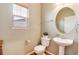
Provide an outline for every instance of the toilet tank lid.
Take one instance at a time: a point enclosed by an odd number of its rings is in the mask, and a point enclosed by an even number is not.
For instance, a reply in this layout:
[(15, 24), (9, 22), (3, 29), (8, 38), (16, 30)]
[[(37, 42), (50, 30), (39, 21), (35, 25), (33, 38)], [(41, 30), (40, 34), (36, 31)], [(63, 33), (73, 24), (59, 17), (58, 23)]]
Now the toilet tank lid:
[(47, 40), (52, 40), (49, 38), (42, 38), (40, 39)]

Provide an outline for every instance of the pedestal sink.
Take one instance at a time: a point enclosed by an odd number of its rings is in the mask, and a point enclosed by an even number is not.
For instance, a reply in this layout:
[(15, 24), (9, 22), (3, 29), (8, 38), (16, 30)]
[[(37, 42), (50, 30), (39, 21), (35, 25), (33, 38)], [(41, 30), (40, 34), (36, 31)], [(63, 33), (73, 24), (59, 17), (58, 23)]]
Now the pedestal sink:
[(58, 37), (54, 37), (56, 38), (53, 38), (54, 42), (59, 45), (59, 55), (64, 55), (64, 52), (65, 46), (69, 46), (73, 44), (73, 40), (69, 39), (63, 39)]

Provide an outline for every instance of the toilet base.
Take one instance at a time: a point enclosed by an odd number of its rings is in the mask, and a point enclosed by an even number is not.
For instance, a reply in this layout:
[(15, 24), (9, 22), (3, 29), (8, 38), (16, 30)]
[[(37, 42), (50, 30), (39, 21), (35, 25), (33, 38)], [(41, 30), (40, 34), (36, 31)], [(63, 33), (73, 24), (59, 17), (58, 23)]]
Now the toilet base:
[[(42, 55), (54, 55), (54, 54), (46, 50)], [(38, 55), (33, 51), (26, 54), (27, 55)]]
[(45, 51), (43, 54), (35, 54), (38, 55), (46, 55)]

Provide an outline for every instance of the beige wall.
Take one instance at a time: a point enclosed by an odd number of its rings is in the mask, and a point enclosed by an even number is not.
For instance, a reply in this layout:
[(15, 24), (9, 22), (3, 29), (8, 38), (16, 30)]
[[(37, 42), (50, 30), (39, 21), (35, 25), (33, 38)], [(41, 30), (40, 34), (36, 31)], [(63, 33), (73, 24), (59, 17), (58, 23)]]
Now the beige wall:
[[(60, 34), (57, 30), (55, 26), (55, 22), (56, 18), (55, 20), (56, 11), (59, 9), (55, 10), (55, 8), (59, 8), (62, 7), (62, 5), (57, 5), (52, 3), (45, 3), (47, 4), (42, 4), (42, 32), (44, 32), (45, 31), (49, 33), (50, 38), (52, 38), (56, 36), (58, 33), (60, 37), (65, 37), (66, 38), (73, 39), (74, 41), (73, 45), (68, 47), (66, 47), (65, 54), (69, 55), (67, 54), (73, 55), (78, 54), (78, 41), (77, 34), (79, 33), (76, 33), (75, 27), (73, 31), (67, 34), (65, 34), (62, 36), (62, 34)], [(53, 53), (54, 54), (58, 54), (58, 50), (59, 50), (58, 46), (52, 39), (49, 46), (47, 49), (48, 51)], [(79, 4), (74, 4), (69, 6), (71, 7), (76, 10), (74, 11), (77, 13), (79, 12), (77, 11), (78, 9), (77, 7)], [(61, 6), (59, 7), (57, 6)]]
[[(48, 32), (50, 37), (52, 38), (53, 37), (58, 33), (55, 28), (54, 22), (51, 20), (53, 20), (54, 12), (53, 14), (53, 9), (57, 8), (56, 7), (56, 5), (54, 4), (49, 3), (51, 4), (42, 4), (42, 6), (40, 4), (36, 4), (36, 3), (34, 4), (22, 4), (28, 6), (30, 13), (29, 12), (30, 16), (30, 20), (29, 18), (30, 22), (30, 25), (28, 29), (26, 30), (20, 30), (12, 29), (12, 8), (11, 4), (0, 4), (0, 35), (4, 41), (3, 50), (3, 54), (25, 54), (32, 51), (34, 46), (39, 43), (41, 32), (41, 25), (42, 27), (42, 32), (48, 31), (46, 32)], [(66, 53), (64, 54), (77, 54), (78, 51), (77, 50), (78, 45), (76, 44), (78, 44), (77, 39), (74, 39), (73, 36), (75, 31), (74, 29), (73, 33), (71, 33), (63, 36), (68, 36), (73, 38), (74, 40), (74, 44), (71, 46), (66, 48)], [(58, 45), (52, 40), (50, 43), (49, 47), (47, 49), (54, 54), (58, 54)], [(29, 43), (25, 43), (26, 40), (30, 40), (30, 41)], [(41, 23), (41, 18), (42, 20), (42, 26)], [(42, 11), (41, 12), (41, 7), (42, 7)], [(42, 19), (41, 17), (42, 15)]]
[[(3, 54), (24, 54), (29, 52), (33, 50), (33, 48), (38, 42), (40, 38), (41, 24), (40, 26), (41, 20), (41, 7), (39, 3), (35, 4), (25, 4), (23, 5), (28, 6), (30, 12), (29, 13), (30, 17), (29, 15), (30, 19), (29, 18), (30, 22), (29, 24), (30, 24), (28, 29), (26, 30), (22, 30), (12, 29), (12, 5), (10, 4), (0, 4), (0, 29), (1, 27), (0, 31), (0, 35), (2, 38), (4, 42), (3, 49)], [(25, 45), (25, 40), (30, 40), (30, 42), (29, 43)]]

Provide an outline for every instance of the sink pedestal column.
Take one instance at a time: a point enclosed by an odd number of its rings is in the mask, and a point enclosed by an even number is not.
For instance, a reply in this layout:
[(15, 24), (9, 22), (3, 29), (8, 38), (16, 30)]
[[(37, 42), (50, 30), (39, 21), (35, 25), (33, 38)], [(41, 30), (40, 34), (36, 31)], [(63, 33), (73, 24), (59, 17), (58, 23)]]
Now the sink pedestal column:
[(64, 50), (65, 46), (59, 46), (59, 55), (64, 55)]

